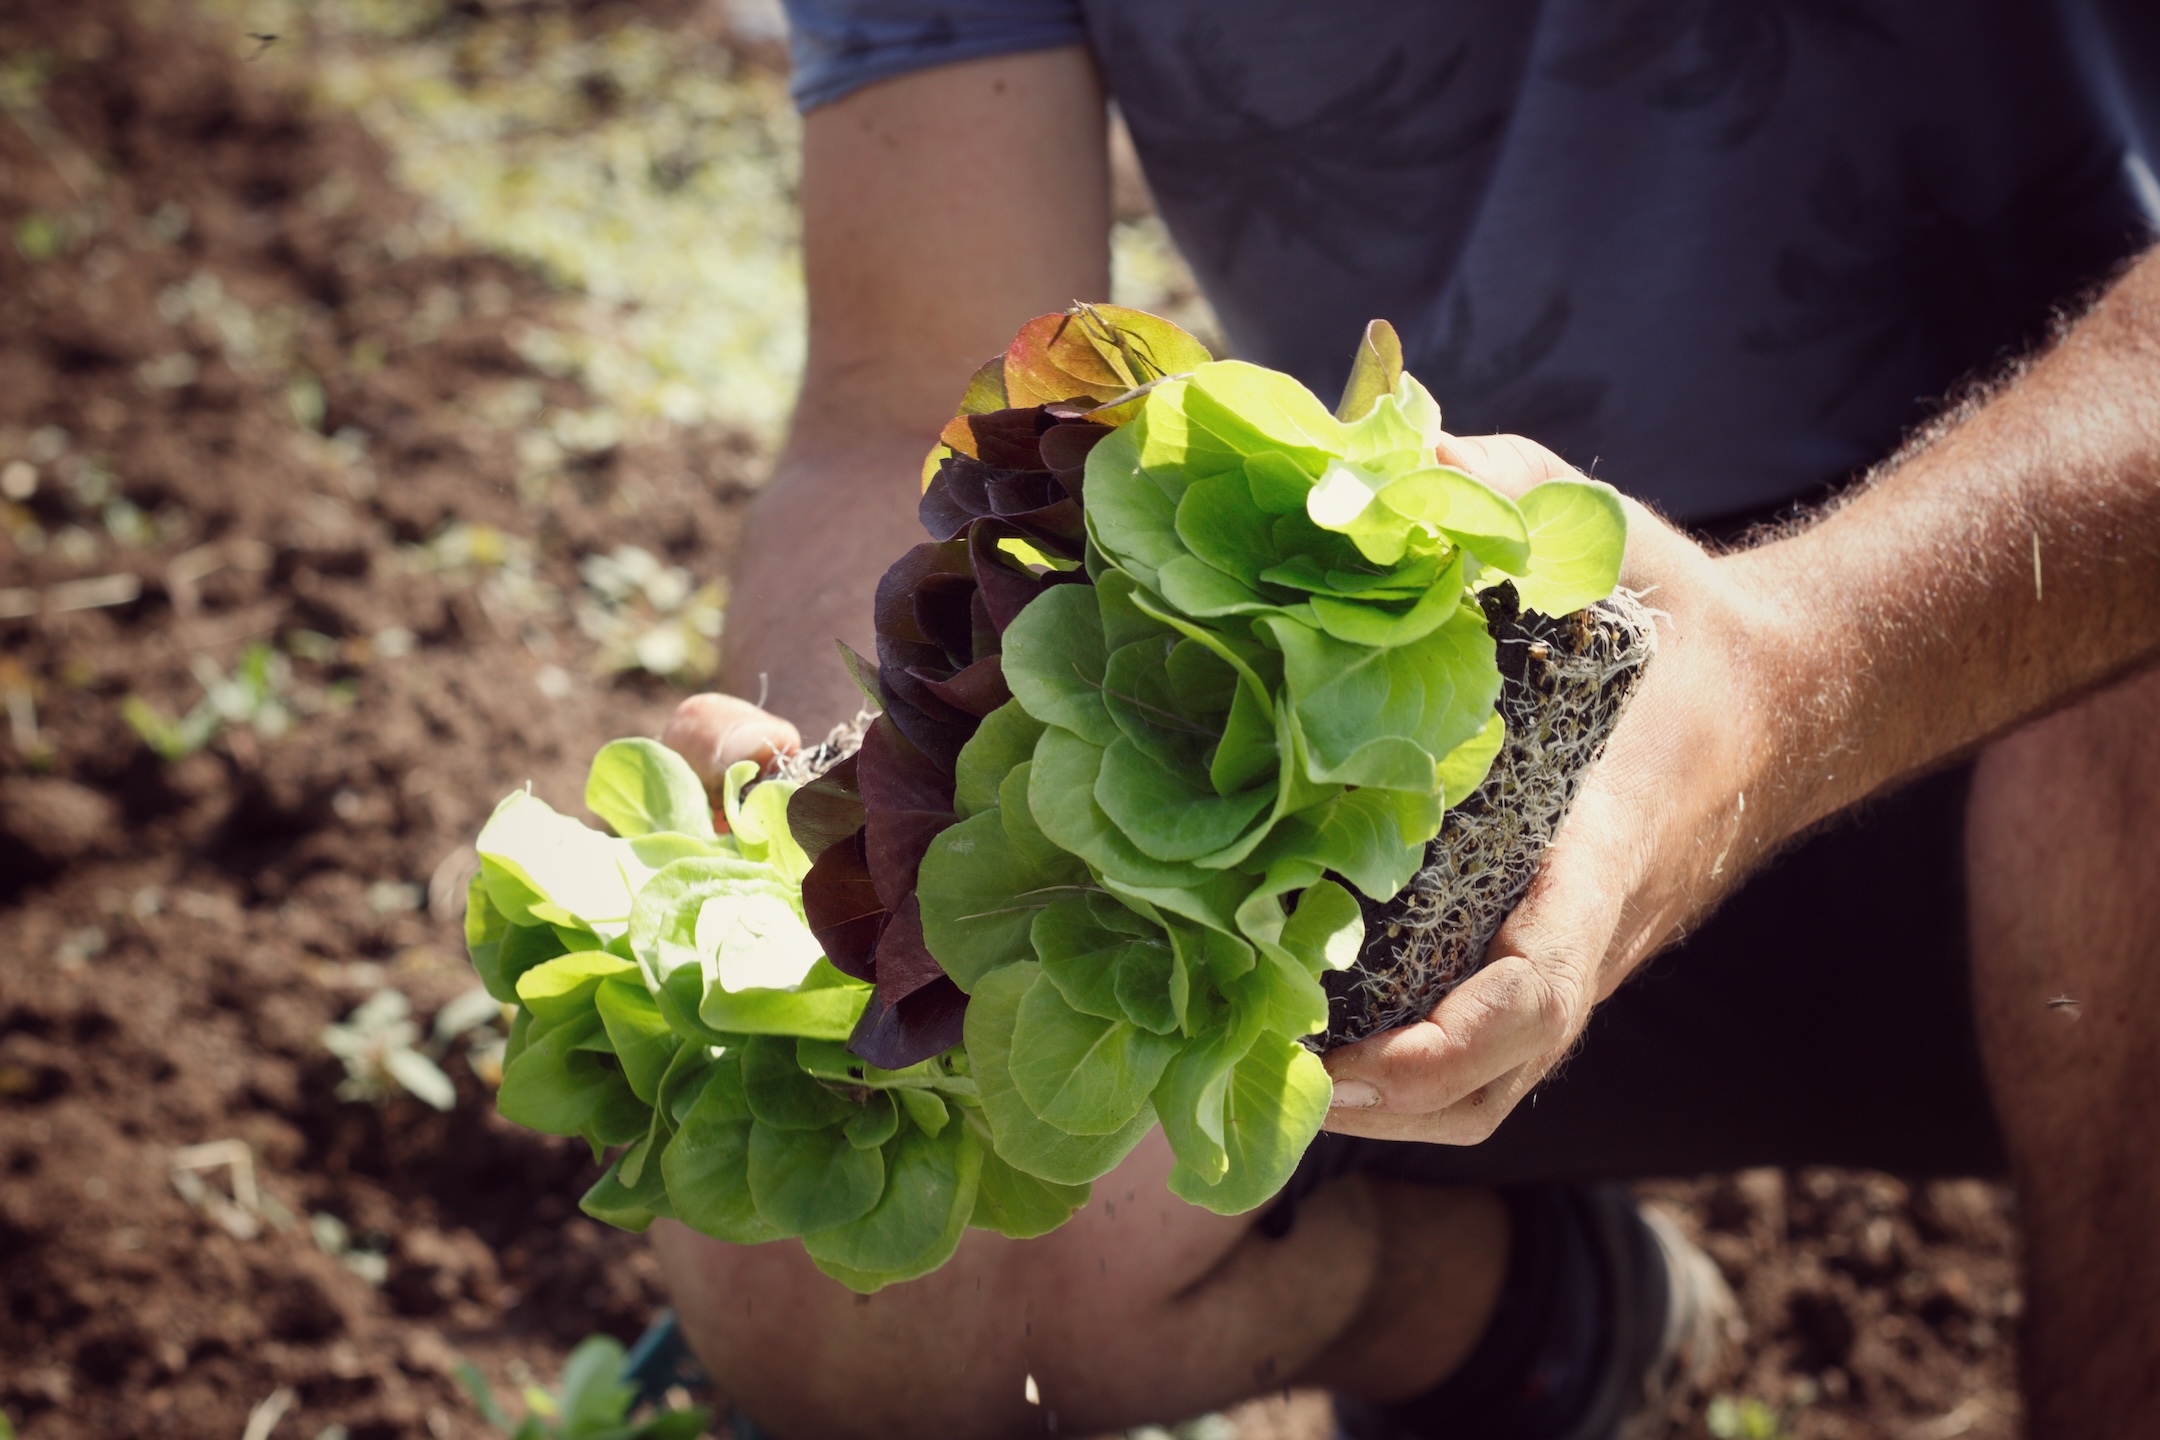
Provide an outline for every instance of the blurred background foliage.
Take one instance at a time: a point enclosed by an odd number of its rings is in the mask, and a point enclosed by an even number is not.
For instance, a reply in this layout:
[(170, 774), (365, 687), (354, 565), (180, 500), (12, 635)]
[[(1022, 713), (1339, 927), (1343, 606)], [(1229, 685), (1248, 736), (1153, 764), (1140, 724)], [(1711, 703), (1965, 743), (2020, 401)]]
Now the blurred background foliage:
[[(800, 122), (786, 94), (785, 22), (778, 0), (697, 0), (618, 5), (498, 0), (208, 0), (261, 47), (255, 63), (294, 69), (320, 103), (354, 111), (390, 151), (399, 179), (431, 207), (400, 239), (417, 250), (460, 244), (501, 252), (539, 268), (565, 297), (556, 324), (524, 326), (510, 339), (539, 369), (580, 379), (601, 403), (584, 417), (586, 449), (613, 442), (640, 425), (718, 423), (744, 432), (769, 451), (784, 425), (803, 358), (803, 292), (796, 199)], [(1113, 299), (1166, 313), (1207, 336), (1215, 325), (1150, 205), (1128, 146), (1119, 143)]]

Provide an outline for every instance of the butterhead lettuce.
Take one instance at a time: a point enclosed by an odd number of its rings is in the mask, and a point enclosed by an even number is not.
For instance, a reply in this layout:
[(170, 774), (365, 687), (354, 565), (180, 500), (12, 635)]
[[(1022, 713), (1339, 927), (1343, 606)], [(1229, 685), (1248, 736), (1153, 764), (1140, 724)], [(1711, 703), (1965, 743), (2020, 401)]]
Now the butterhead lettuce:
[(1446, 810), (1479, 786), (1503, 741), (1500, 669), (1477, 591), (1504, 581), (1535, 611), (1570, 614), (1613, 591), (1626, 532), (1618, 496), (1594, 481), (1553, 480), (1513, 500), (1438, 458), (1442, 413), (1377, 321), (1332, 412), (1293, 378), (1208, 352), (1156, 316), (1086, 305), (1034, 321), (976, 376), (927, 464), (920, 513), (930, 537), (894, 563), (875, 594), (876, 656), (843, 655), (878, 711), (853, 754), (801, 789), (738, 766), (713, 806), (683, 761), (649, 741), (617, 741), (596, 759), (585, 799), (615, 833), (596, 832), (522, 792), (506, 799), (483, 832), (467, 923), (469, 949), (492, 994), (518, 1009), (499, 1104), (508, 1117), (614, 1154), (585, 1209), (633, 1229), (662, 1214), (738, 1244), (796, 1236), (825, 1271), (865, 1291), (942, 1265), (969, 1224), (1020, 1237), (1055, 1229), (1154, 1125), (1169, 1139), (1176, 1194), (1225, 1214), (1251, 1210), (1279, 1192), (1324, 1118), (1331, 1086), (1316, 1052), (1330, 1017), (1321, 977), (1356, 962), (1367, 923), (1419, 873)]

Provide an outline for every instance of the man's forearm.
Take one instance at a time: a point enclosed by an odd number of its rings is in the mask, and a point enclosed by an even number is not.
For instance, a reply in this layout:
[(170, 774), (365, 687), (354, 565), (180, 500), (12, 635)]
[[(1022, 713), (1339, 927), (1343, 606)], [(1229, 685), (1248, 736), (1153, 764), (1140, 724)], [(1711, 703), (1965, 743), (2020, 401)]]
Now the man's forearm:
[(834, 655), (836, 636), (869, 654), (875, 582), (902, 551), (924, 537), (915, 519), (920, 464), (977, 366), (1002, 350), (1027, 318), (1108, 292), (1108, 168), (1103, 91), (1086, 48), (1076, 46), (967, 60), (870, 84), (806, 115), (802, 193), (809, 343), (803, 388), (789, 444), (771, 485), (755, 504), (734, 568), (722, 684), (795, 722), (809, 739), (856, 713), (861, 699)]
[(916, 519), (916, 475), (931, 438), (883, 432), (841, 443), (796, 443), (789, 448), (767, 489), (754, 503), (733, 571), (733, 595), (727, 615), (722, 687), (752, 699), (763, 695), (766, 708), (795, 722), (808, 740), (816, 741), (832, 725), (852, 717), (865, 702), (837, 658), (836, 638), (873, 657), (872, 601), (878, 577), (906, 548), (925, 538)]
[(1775, 714), (1754, 728), (1763, 752), (1750, 758), (1759, 791), (1748, 796), (1756, 844), (1767, 849), (1818, 820), (2139, 667), (2160, 651), (2160, 251), (2138, 263), (2053, 350), (1963, 420), (1805, 533), (1723, 561), (1753, 612), (1755, 692)]

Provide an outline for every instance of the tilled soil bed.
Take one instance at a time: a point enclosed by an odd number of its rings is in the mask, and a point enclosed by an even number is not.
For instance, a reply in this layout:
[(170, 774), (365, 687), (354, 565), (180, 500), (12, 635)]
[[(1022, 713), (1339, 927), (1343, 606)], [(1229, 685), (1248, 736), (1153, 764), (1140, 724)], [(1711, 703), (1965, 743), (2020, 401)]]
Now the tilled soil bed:
[[(422, 1024), (469, 987), (454, 919), (465, 844), (498, 796), (523, 782), (570, 806), (589, 753), (610, 735), (655, 731), (678, 692), (647, 674), (602, 675), (579, 562), (629, 543), (709, 581), (730, 547), (756, 458), (730, 435), (664, 428), (597, 449), (535, 450), (528, 437), (593, 399), (524, 362), (507, 337), (550, 316), (547, 285), (499, 259), (414, 244), (413, 208), (356, 122), (318, 112), (247, 64), (255, 43), (175, 6), (79, 0), (0, 9), (6, 114), (0, 125), (0, 543), (0, 1121), (0, 1409), (33, 1439), (241, 1435), (251, 1409), (285, 1386), (295, 1400), (277, 1435), (460, 1436), (487, 1433), (450, 1374), (467, 1357), (502, 1383), (554, 1375), (570, 1345), (595, 1330), (633, 1337), (663, 1297), (643, 1243), (581, 1218), (573, 1203), (595, 1172), (581, 1150), (500, 1123), (463, 1041), (442, 1051), (456, 1107), (347, 1098), (321, 1031), (386, 986), (408, 996)], [(2018, 1308), (2004, 1193), (1976, 1182), (1909, 1187), (1884, 1176), (1762, 1173), (1647, 1187), (1698, 1232), (1742, 1294), (1753, 1338), (1716, 1388), (1769, 1402), (1793, 1436), (2000, 1437), (2015, 1429), (2010, 1343)], [(122, 716), (131, 696), (174, 718), (250, 662), (269, 678), (253, 709), (180, 758), (160, 759)], [(1246, 1435), (1313, 1433), (1308, 1402), (1243, 1412)], [(1676, 1420), (1673, 1435), (1706, 1434), (1701, 1412)]]

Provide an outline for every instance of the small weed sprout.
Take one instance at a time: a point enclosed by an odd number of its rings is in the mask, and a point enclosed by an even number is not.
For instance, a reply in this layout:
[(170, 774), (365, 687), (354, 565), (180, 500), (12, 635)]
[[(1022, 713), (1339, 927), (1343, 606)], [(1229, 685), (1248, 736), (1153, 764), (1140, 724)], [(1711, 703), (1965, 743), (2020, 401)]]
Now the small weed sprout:
[(703, 1408), (665, 1409), (634, 1425), (628, 1419), (637, 1402), (638, 1387), (625, 1377), (626, 1352), (619, 1342), (602, 1334), (582, 1340), (566, 1361), (559, 1390), (553, 1392), (528, 1384), (521, 1395), (527, 1412), (522, 1422), (513, 1422), (478, 1369), (469, 1362), (460, 1363), (457, 1374), (484, 1419), (513, 1440), (693, 1440), (705, 1432), (711, 1417)]
[(341, 1218), (327, 1212), (317, 1212), (310, 1215), (308, 1223), (310, 1234), (318, 1249), (338, 1260), (343, 1266), (373, 1287), (381, 1287), (387, 1279), (389, 1269), (388, 1240), (378, 1235), (356, 1237)]
[(139, 695), (129, 695), (122, 703), (122, 716), (154, 752), (167, 762), (182, 760), (209, 745), (228, 725), (248, 724), (264, 740), (274, 740), (291, 729), (293, 715), (284, 697), (292, 684), (288, 660), (267, 643), (256, 642), (248, 646), (229, 677), (205, 657), (195, 657), (193, 671), (205, 694), (186, 715), (174, 720)]
[(1751, 1397), (1739, 1398), (1729, 1395), (1720, 1395), (1712, 1398), (1705, 1415), (1705, 1427), (1716, 1440), (1785, 1440), (1789, 1433), (1783, 1416), (1763, 1400)]
[(555, 613), (560, 607), (559, 592), (535, 573), (535, 547), (530, 539), (487, 526), (458, 521), (447, 526), (427, 542), (405, 547), (406, 564), (416, 573), (440, 575), (449, 584), (477, 586), (478, 598), (491, 615), (506, 622)]
[(579, 563), (586, 590), (574, 607), (579, 628), (601, 646), (600, 666), (615, 671), (642, 669), (664, 678), (695, 682), (716, 672), (725, 593), (717, 580), (698, 587), (688, 571), (668, 564), (640, 547), (624, 545), (607, 554), (588, 555)]
[(438, 1062), (454, 1042), (471, 1032), (486, 1030), (487, 1035), (475, 1035), (471, 1062), (476, 1072), (484, 1074), (485, 1057), (501, 1046), (491, 1023), (499, 1018), (499, 1006), (480, 989), (465, 993), (442, 1008), (424, 1049), (419, 1025), (411, 1018), (411, 1003), (401, 991), (384, 986), (338, 1023), (324, 1028), (321, 1043), (344, 1063), (348, 1075), (335, 1092), (341, 1100), (383, 1103), (402, 1091), (443, 1112), (455, 1107), (455, 1086)]

